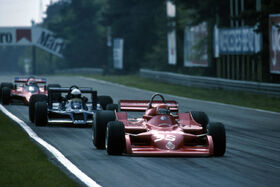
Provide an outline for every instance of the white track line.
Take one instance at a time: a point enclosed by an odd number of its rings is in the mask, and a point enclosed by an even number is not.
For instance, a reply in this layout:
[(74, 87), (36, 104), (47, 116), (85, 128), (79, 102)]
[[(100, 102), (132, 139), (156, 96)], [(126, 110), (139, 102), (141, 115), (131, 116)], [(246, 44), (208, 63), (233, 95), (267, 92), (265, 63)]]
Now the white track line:
[(79, 179), (86, 185), (92, 187), (102, 187), (98, 184), (84, 173), (76, 166), (69, 160), (59, 151), (53, 146), (48, 143), (37, 135), (25, 122), (21, 120), (10, 112), (4, 107), (0, 104), (0, 110), (13, 120), (23, 128), (29, 136), (45, 148), (64, 166), (74, 175)]
[[(188, 101), (197, 101), (206, 103), (219, 105), (223, 106), (232, 107), (238, 109), (240, 109), (262, 112), (273, 114), (275, 114), (279, 115), (280, 113), (280, 112), (277, 112), (260, 109), (254, 108), (252, 108), (240, 106), (229, 104), (221, 103), (213, 101), (202, 100), (185, 97), (172, 95), (164, 93), (164, 95), (165, 95), (176, 98)], [(118, 83), (114, 83), (102, 80), (91, 78), (87, 77), (79, 76), (79, 78), (91, 81), (105, 84), (112, 85), (125, 88), (129, 88), (136, 91), (144, 91), (150, 93), (155, 93), (154, 91), (146, 90), (137, 88), (124, 85)]]

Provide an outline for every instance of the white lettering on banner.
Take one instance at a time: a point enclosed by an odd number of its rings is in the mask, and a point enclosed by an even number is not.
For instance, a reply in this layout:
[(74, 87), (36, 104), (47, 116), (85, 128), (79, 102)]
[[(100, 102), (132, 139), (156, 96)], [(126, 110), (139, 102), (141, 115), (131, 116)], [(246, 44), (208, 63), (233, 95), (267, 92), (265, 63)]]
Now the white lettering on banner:
[(36, 43), (42, 46), (41, 47), (47, 48), (48, 49), (52, 51), (57, 54), (62, 55), (60, 54), (62, 49), (63, 49), (64, 45), (63, 41), (55, 38), (51, 34), (44, 31), (41, 32), (41, 37), (40, 37), (38, 42)]
[(221, 29), (215, 28), (214, 34), (215, 50), (215, 55), (217, 58), (219, 54), (251, 54), (259, 52), (261, 49), (261, 39), (260, 34), (255, 32), (254, 27), (248, 28), (250, 27), (240, 27), (242, 28), (226, 29)]
[(65, 45), (63, 40), (59, 38), (56, 38), (52, 32), (46, 29), (44, 29), (40, 27), (33, 27), (32, 30), (32, 40), (34, 43), (34, 45), (55, 55), (59, 57), (63, 57), (62, 54), (62, 50), (64, 49)]

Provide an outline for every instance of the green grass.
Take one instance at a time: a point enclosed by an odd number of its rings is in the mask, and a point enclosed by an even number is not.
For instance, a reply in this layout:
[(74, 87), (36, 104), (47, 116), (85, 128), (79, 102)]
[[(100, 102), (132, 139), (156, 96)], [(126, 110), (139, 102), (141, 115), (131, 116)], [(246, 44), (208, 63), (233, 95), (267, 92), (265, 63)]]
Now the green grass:
[(157, 92), (170, 94), (185, 97), (203, 100), (212, 101), (236, 105), (273, 111), (280, 112), (280, 98), (259, 94), (246, 93), (244, 92), (230, 91), (218, 89), (210, 89), (191, 87), (170, 84), (154, 81), (150, 79), (141, 78), (139, 75), (124, 75), (120, 76), (112, 75), (108, 76), (94, 75), (84, 75), (87, 77), (104, 80), (106, 81), (118, 83), (129, 86), (152, 91)]
[(53, 186), (78, 186), (78, 184), (68, 177), (56, 166), (51, 163), (41, 149), (35, 144), (31, 140), (27, 134), (18, 126), (6, 116), (0, 112), (0, 186)]

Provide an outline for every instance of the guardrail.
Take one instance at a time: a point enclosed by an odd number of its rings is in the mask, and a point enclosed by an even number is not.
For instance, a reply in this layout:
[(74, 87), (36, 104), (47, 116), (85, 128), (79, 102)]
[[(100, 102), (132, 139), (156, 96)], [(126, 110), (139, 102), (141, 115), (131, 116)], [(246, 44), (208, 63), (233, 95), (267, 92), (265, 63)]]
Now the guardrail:
[(278, 96), (280, 97), (280, 84), (266, 83), (265, 83), (246, 81), (231, 80), (227, 79), (217, 78), (198, 76), (193, 76), (175, 73), (159, 71), (155, 71), (146, 69), (140, 69), (140, 76), (145, 78), (149, 78), (163, 82), (181, 85), (198, 87), (207, 88), (220, 89), (240, 91), (257, 93), (262, 94), (267, 94), (271, 95)]
[(55, 74), (103, 74), (103, 69), (99, 68), (70, 68), (72, 69), (68, 68), (70, 69), (57, 70), (56, 69)]

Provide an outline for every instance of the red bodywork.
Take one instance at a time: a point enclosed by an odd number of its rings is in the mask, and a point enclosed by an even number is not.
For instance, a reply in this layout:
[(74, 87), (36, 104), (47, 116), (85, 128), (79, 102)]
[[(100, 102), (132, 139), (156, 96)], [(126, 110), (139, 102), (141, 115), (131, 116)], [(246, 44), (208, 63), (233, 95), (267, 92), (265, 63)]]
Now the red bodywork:
[[(213, 155), (213, 144), (212, 137), (204, 133), (202, 126), (195, 121), (190, 113), (178, 113), (178, 105), (176, 101), (166, 101), (166, 103), (169, 107), (171, 114), (155, 114), (155, 108), (164, 103), (160, 101), (153, 101), (151, 109), (147, 109), (149, 102), (148, 100), (120, 100), (120, 106), (121, 112), (116, 112), (116, 118), (124, 124), (125, 128), (125, 142), (126, 146), (125, 151), (128, 154), (143, 155), (182, 156), (209, 156)], [(127, 118), (127, 112), (122, 111), (145, 111), (145, 114), (140, 118)]]
[[(46, 80), (45, 79), (35, 78), (34, 81), (35, 81), (37, 85), (35, 86), (39, 89), (35, 89), (35, 91), (32, 91), (28, 90), (28, 84), (27, 86), (28, 78), (16, 78), (14, 82), (17, 83), (17, 84), (14, 89), (11, 89), (11, 99), (13, 99), (20, 100), (24, 102), (24, 104), (28, 105), (29, 101), (31, 96), (37, 94), (42, 94), (47, 95), (48, 92), (47, 91), (45, 84), (46, 84)], [(42, 84), (43, 85), (38, 85), (38, 84)]]

